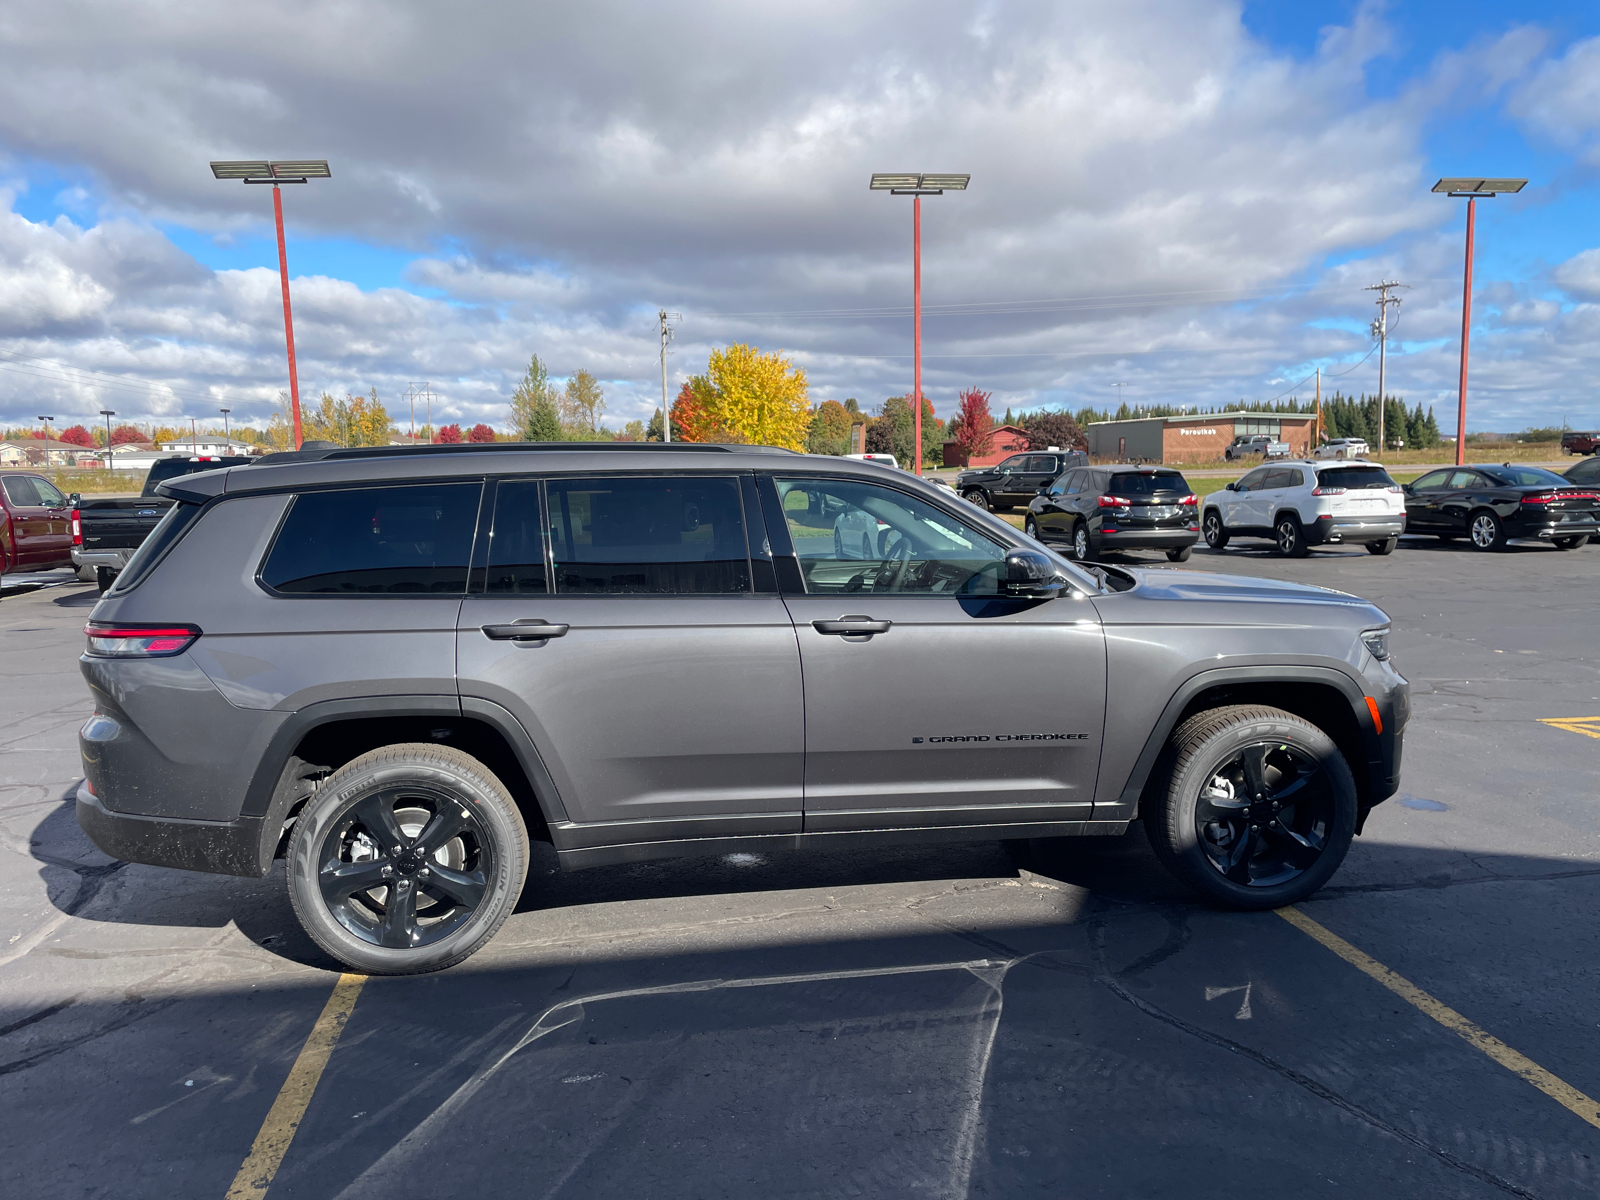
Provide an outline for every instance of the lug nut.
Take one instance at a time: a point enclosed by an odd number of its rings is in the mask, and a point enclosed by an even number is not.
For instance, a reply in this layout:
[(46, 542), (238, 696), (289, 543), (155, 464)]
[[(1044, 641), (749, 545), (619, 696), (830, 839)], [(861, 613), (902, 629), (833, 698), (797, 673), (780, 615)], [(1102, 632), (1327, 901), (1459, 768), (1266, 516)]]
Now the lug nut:
[(419, 872), (420, 876), (426, 877), (430, 875), (430, 870), (426, 867), (422, 867)]

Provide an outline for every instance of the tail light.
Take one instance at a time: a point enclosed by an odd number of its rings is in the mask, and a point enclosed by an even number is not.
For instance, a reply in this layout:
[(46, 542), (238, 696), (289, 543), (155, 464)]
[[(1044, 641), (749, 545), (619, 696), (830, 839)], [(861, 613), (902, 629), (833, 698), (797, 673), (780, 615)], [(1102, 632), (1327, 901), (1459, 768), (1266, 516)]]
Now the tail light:
[(1130, 507), (1131, 503), (1128, 499), (1110, 495), (1100, 495), (1097, 501), (1098, 506), (1103, 508)]
[(1525, 504), (1546, 504), (1566, 500), (1593, 501), (1600, 499), (1600, 493), (1574, 491), (1534, 496), (1524, 496), (1521, 502)]
[(1198, 498), (1193, 493), (1185, 496), (1178, 502), (1180, 506), (1198, 506)]
[(75, 546), (83, 546), (81, 518), (81, 510), (74, 508), (71, 513), (71, 543)]
[(116, 626), (91, 622), (85, 628), (89, 655), (96, 657), (123, 657), (144, 658), (172, 656), (184, 652), (200, 635), (202, 631), (191, 625), (154, 626), (148, 625)]
[(1346, 494), (1348, 489), (1343, 487), (1329, 486), (1323, 486), (1319, 485), (1311, 491), (1313, 496), (1334, 496)]

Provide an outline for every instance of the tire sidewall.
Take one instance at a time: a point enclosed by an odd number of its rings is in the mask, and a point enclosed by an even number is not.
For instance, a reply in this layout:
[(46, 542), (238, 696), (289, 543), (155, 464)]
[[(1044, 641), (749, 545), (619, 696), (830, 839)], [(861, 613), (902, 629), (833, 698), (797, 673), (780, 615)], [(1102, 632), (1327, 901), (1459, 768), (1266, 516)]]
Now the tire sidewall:
[[(1150, 816), (1161, 823), (1164, 836), (1151, 838), (1159, 855), (1174, 872), (1211, 900), (1232, 908), (1258, 909), (1273, 908), (1298, 901), (1323, 886), (1341, 864), (1354, 837), (1358, 803), (1355, 785), (1348, 765), (1331, 738), (1307, 722), (1286, 713), (1279, 716), (1259, 716), (1222, 727), (1206, 737), (1173, 764), (1169, 785), (1159, 811)], [(1272, 887), (1247, 887), (1226, 879), (1212, 864), (1201, 845), (1194, 818), (1200, 790), (1208, 777), (1244, 747), (1265, 742), (1291, 743), (1312, 755), (1322, 766), (1334, 794), (1334, 813), (1324, 852), (1315, 865), (1291, 881)]]
[[(1473, 511), (1468, 520), (1468, 537), (1476, 549), (1488, 551), (1497, 550), (1503, 547), (1506, 541), (1503, 522), (1497, 514), (1487, 508)], [(1480, 543), (1474, 532), (1475, 528), (1480, 520), (1486, 517), (1492, 520), (1495, 537), (1488, 544)]]
[[(388, 759), (368, 762), (365, 755), (335, 772), (302, 810), (286, 854), (287, 883), (294, 909), (305, 930), (322, 949), (351, 968), (373, 974), (399, 974), (442, 969), (471, 955), (498, 930), (519, 897), (530, 852), (525, 828), (509, 796), (497, 795), (492, 775), (479, 765), (478, 772), (434, 761)], [(318, 853), (328, 830), (355, 800), (375, 790), (401, 783), (421, 783), (447, 790), (469, 803), (494, 840), (495, 873), (477, 911), (459, 928), (436, 943), (407, 951), (375, 946), (357, 937), (336, 920), (322, 897), (318, 876)]]
[(967, 501), (986, 511), (992, 511), (992, 506), (987, 495), (981, 489), (973, 488), (963, 494)]
[[(1204, 539), (1209, 548), (1218, 551), (1227, 545), (1229, 538), (1220, 511), (1216, 509), (1209, 509), (1202, 522), (1202, 528)], [(1215, 527), (1215, 537), (1211, 530)]]

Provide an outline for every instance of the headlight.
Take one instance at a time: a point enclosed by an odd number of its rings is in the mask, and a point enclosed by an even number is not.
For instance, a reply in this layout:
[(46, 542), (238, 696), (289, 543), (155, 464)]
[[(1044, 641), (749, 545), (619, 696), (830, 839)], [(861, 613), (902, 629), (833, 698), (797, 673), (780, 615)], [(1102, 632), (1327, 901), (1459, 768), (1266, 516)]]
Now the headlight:
[(1361, 632), (1361, 639), (1374, 658), (1383, 661), (1390, 659), (1389, 638), (1391, 631), (1389, 625)]

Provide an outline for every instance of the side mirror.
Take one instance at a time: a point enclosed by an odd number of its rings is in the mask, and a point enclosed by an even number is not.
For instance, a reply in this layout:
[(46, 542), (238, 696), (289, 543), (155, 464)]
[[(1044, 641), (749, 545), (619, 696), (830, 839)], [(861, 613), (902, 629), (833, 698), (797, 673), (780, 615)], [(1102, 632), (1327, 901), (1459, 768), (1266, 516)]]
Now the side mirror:
[(80, 506), (81, 501), (81, 497), (80, 493), (75, 492), (68, 495), (69, 506), (75, 508)]
[(1401, 485), (1402, 492), (1407, 495), (1414, 495), (1413, 484), (1408, 483)]
[(1235, 491), (1239, 490), (1237, 481), (1232, 481), (1225, 484), (1225, 490), (1231, 491)]
[(1012, 549), (1006, 553), (1000, 590), (1006, 595), (1022, 597), (1048, 598), (1059, 594), (1067, 582), (1058, 575), (1055, 567), (1048, 557), (1040, 552), (1023, 549)]

